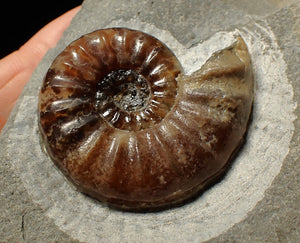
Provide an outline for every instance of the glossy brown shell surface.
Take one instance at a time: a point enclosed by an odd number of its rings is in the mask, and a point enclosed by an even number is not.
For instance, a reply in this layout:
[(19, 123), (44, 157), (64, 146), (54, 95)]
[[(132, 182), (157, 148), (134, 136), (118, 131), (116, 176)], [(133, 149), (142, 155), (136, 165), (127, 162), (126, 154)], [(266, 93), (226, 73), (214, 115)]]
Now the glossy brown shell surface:
[(253, 84), (249, 54), (243, 40), (239, 37), (232, 47), (215, 53), (202, 68), (191, 75), (185, 76), (178, 60), (165, 45), (155, 38), (142, 32), (123, 28), (102, 29), (88, 34), (71, 43), (53, 62), (46, 75), (40, 92), (39, 103), (39, 123), (42, 140), (51, 158), (67, 177), (79, 190), (92, 197), (119, 208), (130, 210), (155, 209), (180, 203), (203, 189), (205, 185), (220, 174), (242, 142), (250, 115), (253, 98)]

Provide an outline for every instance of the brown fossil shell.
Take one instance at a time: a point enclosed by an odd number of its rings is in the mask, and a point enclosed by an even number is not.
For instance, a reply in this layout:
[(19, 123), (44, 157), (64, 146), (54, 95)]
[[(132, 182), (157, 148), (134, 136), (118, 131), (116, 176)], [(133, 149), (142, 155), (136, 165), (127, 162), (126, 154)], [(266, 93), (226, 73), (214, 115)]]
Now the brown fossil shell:
[(242, 142), (246, 131), (253, 100), (253, 83), (249, 55), (244, 41), (239, 37), (233, 46), (215, 53), (199, 70), (189, 76), (184, 75), (179, 61), (165, 45), (155, 38), (142, 32), (124, 28), (101, 29), (86, 35), (73, 42), (55, 59), (46, 75), (40, 92), (39, 103), (39, 124), (42, 140), (52, 160), (78, 189), (89, 196), (121, 209), (132, 210), (156, 209), (180, 203), (199, 192), (222, 172)]

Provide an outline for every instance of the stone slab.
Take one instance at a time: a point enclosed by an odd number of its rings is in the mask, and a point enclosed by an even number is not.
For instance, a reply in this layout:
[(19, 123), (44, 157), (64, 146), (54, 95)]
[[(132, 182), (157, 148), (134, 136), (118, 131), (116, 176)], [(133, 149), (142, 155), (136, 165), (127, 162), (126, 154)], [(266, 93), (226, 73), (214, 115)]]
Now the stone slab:
[[(202, 1), (155, 1), (85, 0), (82, 9), (75, 17), (56, 47), (48, 52), (35, 71), (25, 88), (11, 116), (0, 137), (0, 178), (2, 185), (0, 197), (0, 242), (7, 242), (182, 242), (186, 241), (199, 242), (300, 242), (300, 119), (300, 109), (298, 105), (300, 94), (300, 27), (300, 5), (298, 1), (265, 0), (261, 1), (206, 0)], [(207, 192), (203, 197), (183, 207), (153, 214), (134, 214), (117, 212), (86, 198), (72, 188), (43, 155), (38, 140), (36, 107), (39, 88), (43, 78), (50, 64), (58, 53), (73, 40), (96, 29), (113, 26), (123, 26), (141, 29), (162, 39), (180, 58), (186, 71), (193, 69), (194, 65), (199, 66), (215, 49), (219, 49), (230, 42), (232, 33), (240, 33), (246, 41), (252, 55), (257, 86), (257, 94), (255, 111), (251, 129), (248, 136), (249, 141), (227, 177)], [(235, 188), (239, 182), (244, 192)], [(252, 155), (250, 151), (256, 151), (257, 155)]]

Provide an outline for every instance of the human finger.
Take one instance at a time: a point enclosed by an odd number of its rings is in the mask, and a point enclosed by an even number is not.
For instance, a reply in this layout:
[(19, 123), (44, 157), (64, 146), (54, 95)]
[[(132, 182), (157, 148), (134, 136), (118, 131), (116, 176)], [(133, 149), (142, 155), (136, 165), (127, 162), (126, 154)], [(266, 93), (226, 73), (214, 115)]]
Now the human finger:
[(33, 70), (39, 62), (46, 52), (49, 49), (55, 46), (58, 41), (61, 37), (63, 32), (69, 25), (72, 19), (79, 10), (81, 6), (79, 6), (62, 15), (45, 26), (39, 31), (27, 42), (18, 50), (14, 52), (0, 60), (0, 89), (9, 81), (16, 75), (17, 75), (26, 68), (30, 68)]
[(79, 10), (80, 6), (69, 11), (48, 24), (39, 31), (27, 42), (18, 50), (12, 53), (6, 57), (0, 60), (0, 130), (1, 130), (11, 111), (15, 102), (21, 93), (24, 86), (29, 79), (33, 71), (47, 51), (49, 49), (55, 46), (58, 41), (61, 37), (64, 31), (69, 25), (72, 19)]

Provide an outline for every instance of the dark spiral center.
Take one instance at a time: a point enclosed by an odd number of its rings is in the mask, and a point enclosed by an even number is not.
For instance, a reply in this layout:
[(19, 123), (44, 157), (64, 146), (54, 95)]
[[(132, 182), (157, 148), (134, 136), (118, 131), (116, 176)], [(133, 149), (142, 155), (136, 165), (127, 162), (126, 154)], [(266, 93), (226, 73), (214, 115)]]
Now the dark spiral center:
[(140, 74), (133, 70), (114, 70), (105, 76), (98, 85), (98, 90), (96, 94), (96, 99), (99, 106), (104, 105), (102, 103), (112, 103), (120, 109), (129, 112), (134, 112), (143, 109), (147, 105), (150, 95), (150, 91), (148, 83), (146, 79)]

